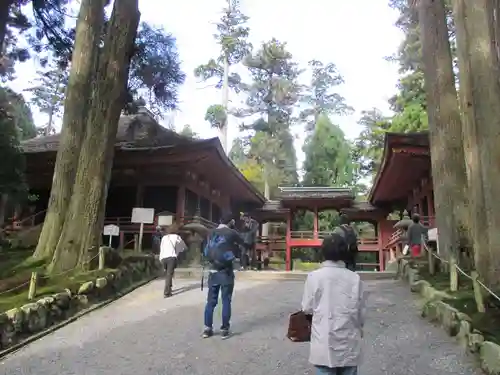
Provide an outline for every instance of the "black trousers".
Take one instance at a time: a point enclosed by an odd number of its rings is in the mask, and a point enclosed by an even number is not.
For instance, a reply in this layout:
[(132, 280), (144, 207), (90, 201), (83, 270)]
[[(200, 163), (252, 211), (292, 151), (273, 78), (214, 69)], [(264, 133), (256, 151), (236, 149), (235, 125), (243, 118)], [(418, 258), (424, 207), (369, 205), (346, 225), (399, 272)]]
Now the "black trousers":
[(174, 271), (176, 267), (177, 263), (177, 258), (175, 257), (169, 257), (161, 260), (162, 263), (165, 271), (165, 278), (164, 295), (171, 295), (172, 293), (172, 282), (174, 274)]

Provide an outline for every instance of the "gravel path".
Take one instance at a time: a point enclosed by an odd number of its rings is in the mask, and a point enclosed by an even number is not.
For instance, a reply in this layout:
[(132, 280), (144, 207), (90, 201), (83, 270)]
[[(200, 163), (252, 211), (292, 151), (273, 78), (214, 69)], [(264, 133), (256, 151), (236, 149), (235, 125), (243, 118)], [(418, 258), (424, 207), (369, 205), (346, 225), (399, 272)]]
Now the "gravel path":
[[(307, 360), (308, 344), (295, 344), (284, 338), (288, 314), (297, 310), (302, 291), (302, 283), (293, 281), (283, 282), (240, 282), (235, 291), (233, 328), (236, 334), (227, 341), (216, 337), (202, 341), (200, 334), (204, 294), (191, 282), (179, 282), (176, 286), (185, 288), (171, 299), (162, 299), (162, 281), (158, 280), (135, 291), (105, 308), (98, 310), (12, 354), (0, 361), (0, 374), (21, 375), (218, 375), (314, 374)], [(411, 307), (414, 302), (407, 289), (393, 281), (366, 282), (370, 291), (368, 323), (365, 332), (365, 361), (359, 375), (417, 375), (477, 374), (472, 359), (463, 355), (459, 347), (440, 329), (420, 319)]]

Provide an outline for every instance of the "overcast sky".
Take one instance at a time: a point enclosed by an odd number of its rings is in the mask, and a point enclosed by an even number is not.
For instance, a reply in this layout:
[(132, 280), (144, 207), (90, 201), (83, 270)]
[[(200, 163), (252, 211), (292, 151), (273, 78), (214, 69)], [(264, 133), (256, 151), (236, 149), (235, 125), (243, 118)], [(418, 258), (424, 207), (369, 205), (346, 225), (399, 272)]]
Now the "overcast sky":
[[(243, 12), (250, 17), (251, 41), (255, 46), (274, 37), (281, 41), (286, 41), (295, 60), (304, 67), (312, 59), (335, 63), (347, 82), (338, 90), (357, 111), (354, 115), (331, 119), (339, 124), (349, 138), (355, 137), (360, 130), (356, 123), (362, 110), (375, 107), (388, 112), (387, 99), (396, 92), (397, 65), (385, 61), (383, 57), (394, 54), (403, 35), (393, 26), (398, 13), (388, 7), (386, 0), (241, 0)], [(203, 138), (217, 135), (203, 119), (207, 106), (220, 102), (220, 92), (196, 81), (193, 75), (194, 67), (218, 55), (218, 48), (212, 36), (215, 30), (215, 25), (225, 4), (225, 0), (188, 0), (165, 2), (150, 0), (140, 0), (141, 20), (164, 28), (176, 37), (183, 68), (188, 77), (180, 92), (180, 110), (170, 116), (178, 130), (188, 123)], [(18, 79), (12, 85), (15, 90), (21, 91), (29, 86), (37, 69), (36, 62), (32, 60), (18, 67), (17, 72)], [(230, 120), (229, 136), (231, 140), (238, 135), (237, 122)], [(304, 158), (300, 148), (303, 141), (299, 133), (296, 145), (299, 162)], [(43, 126), (46, 119), (34, 110), (36, 125)], [(235, 105), (240, 100), (234, 96), (230, 98)]]

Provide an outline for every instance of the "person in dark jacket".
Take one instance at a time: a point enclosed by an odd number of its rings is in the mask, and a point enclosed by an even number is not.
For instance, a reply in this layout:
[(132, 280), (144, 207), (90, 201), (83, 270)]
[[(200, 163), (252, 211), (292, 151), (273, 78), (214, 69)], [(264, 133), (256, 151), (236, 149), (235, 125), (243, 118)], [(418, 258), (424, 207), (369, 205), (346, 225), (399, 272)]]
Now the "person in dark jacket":
[[(235, 277), (233, 269), (233, 260), (239, 246), (244, 244), (240, 235), (234, 228), (235, 221), (232, 215), (227, 215), (220, 221), (220, 225), (209, 234), (207, 244), (208, 261), (210, 265), (208, 280), (208, 285), (207, 300), (204, 315), (204, 326), (203, 337), (206, 338), (213, 336), (213, 316), (214, 310), (218, 302), (220, 291), (222, 302), (222, 316), (221, 335), (223, 339), (229, 337), (230, 333), (230, 328), (231, 308)], [(232, 253), (232, 257), (227, 255)]]
[(243, 213), (241, 216), (241, 220), (243, 221), (243, 226), (241, 234), (243, 241), (243, 250), (240, 258), (242, 269), (246, 269), (250, 266), (255, 269), (257, 263), (255, 247), (256, 247), (257, 231), (258, 233), (259, 226), (258, 222), (252, 218), (247, 214)]
[(428, 228), (421, 224), (419, 215), (415, 213), (412, 216), (412, 223), (408, 227), (407, 232), (408, 244), (411, 250), (411, 256), (414, 258), (418, 257), (421, 255), (423, 236), (427, 235)]
[(350, 220), (347, 215), (341, 213), (340, 218), (340, 226), (333, 231), (338, 234), (344, 238), (348, 246), (348, 252), (346, 260), (346, 268), (350, 269), (351, 271), (355, 271), (356, 267), (356, 263), (357, 257), (359, 251), (358, 246), (358, 240), (357, 235), (354, 229), (350, 224)]

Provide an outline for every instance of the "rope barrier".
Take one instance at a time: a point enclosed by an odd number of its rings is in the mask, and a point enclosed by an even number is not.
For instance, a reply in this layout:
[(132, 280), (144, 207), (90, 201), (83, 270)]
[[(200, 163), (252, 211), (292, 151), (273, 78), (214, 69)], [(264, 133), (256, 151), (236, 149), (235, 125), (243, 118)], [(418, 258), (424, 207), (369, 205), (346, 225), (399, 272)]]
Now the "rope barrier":
[[(77, 269), (77, 267), (74, 267), (74, 268), (58, 273), (59, 274), (41, 275), (40, 274), (39, 279), (47, 279), (55, 277), (58, 277), (69, 273)], [(0, 292), (0, 296), (1, 295), (7, 294), (22, 288), (30, 284), (30, 280), (10, 289), (6, 290)], [(97, 255), (77, 266), (87, 265), (95, 259), (99, 257), (99, 252)]]
[(25, 286), (30, 284), (30, 280), (10, 289), (0, 292), (0, 295), (2, 295), (10, 293), (16, 290), (20, 289)]
[[(500, 296), (499, 296), (495, 293), (481, 281), (478, 279), (476, 279), (477, 283), (482, 287), (492, 296), (499, 301), (500, 301)], [(437, 259), (446, 264), (449, 264), (450, 262), (440, 257), (431, 250), (427, 245), (425, 241), (423, 241), (424, 247), (424, 249)], [(469, 275), (462, 269), (456, 264), (454, 264), (454, 266), (457, 270), (459, 272), (464, 276), (471, 280), (473, 280), (473, 278)]]

